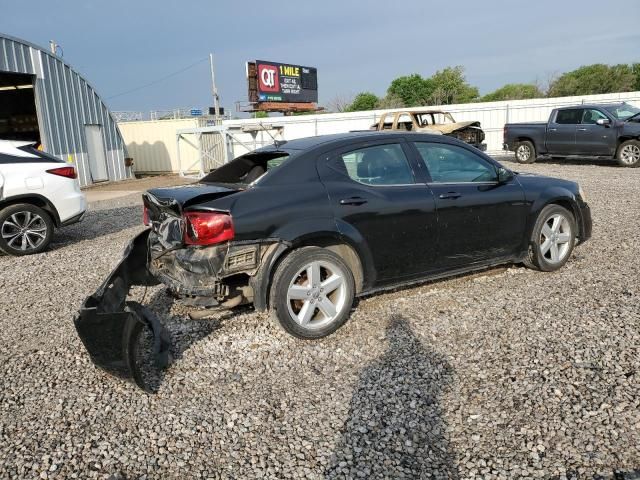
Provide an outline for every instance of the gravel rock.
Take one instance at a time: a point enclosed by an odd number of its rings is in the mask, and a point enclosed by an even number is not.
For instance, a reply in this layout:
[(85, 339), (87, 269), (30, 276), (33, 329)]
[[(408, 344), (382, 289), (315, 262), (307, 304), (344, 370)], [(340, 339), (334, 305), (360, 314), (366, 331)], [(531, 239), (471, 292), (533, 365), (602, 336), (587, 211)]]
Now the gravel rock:
[(602, 163), (555, 163), (546, 161), (512, 168), (578, 180), (586, 191), (594, 217), (594, 238), (577, 249), (567, 266), (556, 273), (539, 273), (514, 265), (362, 299), (347, 325), (322, 341), (304, 342), (288, 336), (267, 316), (248, 309), (214, 313), (204, 320), (190, 320), (188, 308), (173, 301), (162, 287), (134, 290), (131, 295), (148, 303), (172, 333), (174, 364), (158, 378), (158, 392), (151, 396), (94, 368), (75, 332), (72, 319), (84, 297), (94, 291), (117, 262), (127, 242), (142, 229), (139, 193), (93, 204), (83, 223), (60, 230), (49, 252), (25, 258), (0, 257), (0, 478), (6, 478), (465, 478), (618, 478), (640, 467), (640, 280), (638, 256), (640, 249), (640, 169), (625, 169)]

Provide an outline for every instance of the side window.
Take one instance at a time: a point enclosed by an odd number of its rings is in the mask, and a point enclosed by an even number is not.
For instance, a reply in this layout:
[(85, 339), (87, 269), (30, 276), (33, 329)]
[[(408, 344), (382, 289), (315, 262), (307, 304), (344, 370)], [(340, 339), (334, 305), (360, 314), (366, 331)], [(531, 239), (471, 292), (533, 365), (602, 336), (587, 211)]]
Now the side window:
[(454, 145), (420, 142), (415, 142), (416, 146), (420, 155), (427, 167), (434, 183), (486, 182), (497, 181), (497, 174), (494, 166), (475, 154), (463, 148)]
[(374, 186), (411, 184), (415, 182), (409, 163), (400, 144), (386, 144), (359, 149), (341, 155), (338, 159), (337, 169), (345, 173), (353, 180), (360, 183)]
[(583, 109), (568, 109), (564, 110), (559, 110), (557, 113), (555, 123), (558, 124), (577, 124), (581, 123)]
[(607, 119), (606, 115), (599, 111), (594, 109), (585, 109), (583, 115), (582, 120), (582, 124), (596, 124), (598, 119)]

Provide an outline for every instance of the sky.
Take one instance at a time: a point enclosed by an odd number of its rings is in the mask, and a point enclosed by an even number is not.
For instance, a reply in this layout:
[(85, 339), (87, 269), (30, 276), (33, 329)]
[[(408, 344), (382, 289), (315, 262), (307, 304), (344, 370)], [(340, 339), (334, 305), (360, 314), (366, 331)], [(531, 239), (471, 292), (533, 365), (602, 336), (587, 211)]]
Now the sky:
[[(208, 54), (214, 52), (217, 84), (222, 105), (233, 112), (236, 101), (247, 101), (246, 61), (258, 59), (317, 67), (320, 104), (368, 90), (382, 96), (393, 78), (414, 73), (428, 76), (447, 66), (463, 65), (468, 81), (484, 94), (511, 82), (546, 82), (555, 75), (591, 63), (628, 63), (640, 61), (640, 0), (538, 0), (534, 1), (472, 0), (441, 1), (413, 0), (232, 1), (224, 0), (111, 0), (3, 1), (0, 32), (47, 47), (50, 39), (62, 46), (63, 57), (94, 86), (110, 108), (117, 111), (141, 111), (212, 106)], [(196, 63), (194, 67), (161, 79)]]

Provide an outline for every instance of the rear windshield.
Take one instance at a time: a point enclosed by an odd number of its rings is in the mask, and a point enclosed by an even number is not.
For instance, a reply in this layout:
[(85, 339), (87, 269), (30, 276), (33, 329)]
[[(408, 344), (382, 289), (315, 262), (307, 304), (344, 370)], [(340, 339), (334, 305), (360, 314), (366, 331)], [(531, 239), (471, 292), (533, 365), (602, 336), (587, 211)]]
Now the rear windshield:
[(65, 163), (65, 162), (54, 156), (45, 152), (38, 150), (32, 145), (17, 147), (16, 150), (23, 152), (28, 155), (23, 156), (16, 152), (16, 154), (6, 153), (0, 153), (0, 164), (25, 163)]
[(207, 183), (239, 184), (244, 185), (254, 184), (264, 177), (267, 173), (276, 169), (292, 155), (292, 152), (278, 151), (270, 151), (268, 152), (252, 152), (237, 158), (225, 165), (213, 171), (204, 177), (200, 182)]

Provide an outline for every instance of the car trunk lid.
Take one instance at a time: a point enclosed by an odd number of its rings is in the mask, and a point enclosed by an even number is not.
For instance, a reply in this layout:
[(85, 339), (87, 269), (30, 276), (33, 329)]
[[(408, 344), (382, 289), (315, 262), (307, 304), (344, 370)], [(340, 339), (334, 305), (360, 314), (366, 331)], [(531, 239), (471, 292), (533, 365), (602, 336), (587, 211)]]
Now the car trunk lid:
[(183, 215), (184, 210), (196, 204), (217, 199), (242, 191), (246, 186), (227, 184), (213, 184), (197, 183), (190, 185), (152, 189), (143, 194), (143, 200), (145, 211), (145, 220), (158, 235), (160, 241), (166, 248), (170, 248), (182, 245), (183, 241), (184, 224)]

